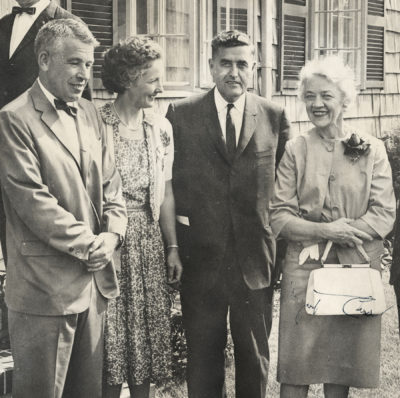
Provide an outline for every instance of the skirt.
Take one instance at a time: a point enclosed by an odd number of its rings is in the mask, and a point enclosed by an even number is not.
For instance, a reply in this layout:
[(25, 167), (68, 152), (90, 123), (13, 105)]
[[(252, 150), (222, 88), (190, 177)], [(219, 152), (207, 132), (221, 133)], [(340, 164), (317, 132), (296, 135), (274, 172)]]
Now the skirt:
[[(307, 262), (300, 266), (298, 260), (300, 252), (302, 248), (301, 244), (291, 242), (288, 247), (283, 269), (283, 275), (281, 289), (278, 360), (277, 380), (281, 383), (296, 385), (307, 385), (321, 383), (329, 383), (362, 388), (372, 388), (377, 387), (379, 382), (380, 355), (381, 316), (316, 316), (307, 314), (305, 310), (305, 298), (309, 275), (312, 270), (320, 267), (320, 263), (314, 262)], [(382, 242), (378, 241), (371, 248), (366, 250), (371, 259), (371, 267), (380, 270), (380, 255), (383, 250)], [(335, 251), (331, 250), (326, 263), (337, 263), (338, 259)], [(325, 246), (320, 246), (321, 254)]]

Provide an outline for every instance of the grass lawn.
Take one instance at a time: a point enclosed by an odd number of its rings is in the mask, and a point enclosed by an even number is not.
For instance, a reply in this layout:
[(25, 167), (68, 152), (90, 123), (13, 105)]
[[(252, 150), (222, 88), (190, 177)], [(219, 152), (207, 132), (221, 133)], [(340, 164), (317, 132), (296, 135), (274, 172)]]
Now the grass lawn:
[[(400, 398), (400, 373), (399, 366), (400, 360), (399, 339), (397, 315), (394, 292), (392, 288), (388, 283), (389, 273), (387, 269), (383, 273), (387, 305), (391, 308), (383, 315), (382, 324), (381, 374), (380, 381), (380, 388), (372, 390), (370, 389), (350, 389), (350, 398)], [(276, 374), (278, 338), (279, 298), (279, 291), (275, 296), (274, 318), (272, 330), (269, 342), (271, 353), (270, 370), (267, 394), (267, 397), (279, 397), (279, 385), (276, 381)], [(186, 398), (187, 396), (185, 385), (175, 385), (167, 390), (158, 389), (156, 392), (156, 398)], [(234, 371), (231, 365), (227, 370), (227, 390), (228, 398), (234, 398)], [(309, 394), (309, 398), (323, 397), (321, 386), (311, 386)], [(124, 397), (129, 397), (129, 395), (124, 394)]]

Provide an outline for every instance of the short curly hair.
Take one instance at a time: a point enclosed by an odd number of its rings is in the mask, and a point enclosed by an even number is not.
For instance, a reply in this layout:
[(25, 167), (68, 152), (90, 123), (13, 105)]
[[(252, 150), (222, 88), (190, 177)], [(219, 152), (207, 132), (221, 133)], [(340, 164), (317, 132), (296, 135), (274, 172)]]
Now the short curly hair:
[(315, 75), (321, 76), (327, 79), (336, 85), (343, 95), (344, 105), (346, 107), (355, 100), (357, 93), (355, 78), (352, 68), (344, 64), (343, 60), (338, 55), (330, 55), (324, 57), (312, 60), (306, 63), (301, 70), (299, 76), (299, 90), (298, 95), (300, 99), (304, 101), (304, 98), (306, 82)]
[(150, 62), (162, 58), (162, 51), (160, 46), (152, 40), (144, 37), (133, 36), (109, 48), (104, 54), (101, 77), (104, 87), (110, 91), (116, 93), (123, 93), (141, 74), (144, 70), (150, 67)]

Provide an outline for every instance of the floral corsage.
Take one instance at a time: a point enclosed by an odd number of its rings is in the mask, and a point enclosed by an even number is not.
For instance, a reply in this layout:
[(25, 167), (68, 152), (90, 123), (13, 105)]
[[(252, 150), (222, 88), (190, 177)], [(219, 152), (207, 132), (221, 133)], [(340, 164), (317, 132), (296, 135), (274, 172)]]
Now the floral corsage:
[(370, 143), (360, 137), (357, 133), (352, 133), (349, 139), (343, 142), (345, 147), (344, 154), (349, 157), (352, 162), (358, 161), (361, 156), (367, 156), (370, 151)]

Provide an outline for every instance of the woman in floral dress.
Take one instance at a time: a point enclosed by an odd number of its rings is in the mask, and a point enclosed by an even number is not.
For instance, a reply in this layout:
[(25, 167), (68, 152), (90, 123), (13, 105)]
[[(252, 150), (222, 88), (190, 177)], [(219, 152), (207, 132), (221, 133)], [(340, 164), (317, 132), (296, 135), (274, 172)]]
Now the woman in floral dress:
[[(109, 90), (118, 94), (115, 102), (104, 105), (100, 110), (105, 129), (112, 139), (115, 162), (123, 183), (123, 192), (128, 212), (128, 227), (124, 243), (121, 249), (121, 265), (118, 274), (121, 293), (118, 298), (109, 302), (105, 328), (104, 388), (103, 398), (119, 397), (123, 381), (128, 382), (132, 398), (148, 397), (150, 382), (160, 383), (171, 377), (171, 347), (170, 306), (167, 285), (179, 282), (182, 266), (179, 258), (175, 227), (175, 207), (171, 181), (173, 157), (173, 143), (171, 126), (165, 118), (148, 111), (153, 105), (156, 95), (162, 91), (161, 83), (163, 67), (160, 47), (154, 42), (144, 38), (133, 37), (110, 48), (105, 55), (102, 73), (103, 84)], [(164, 240), (166, 247), (166, 259), (164, 255)]]

